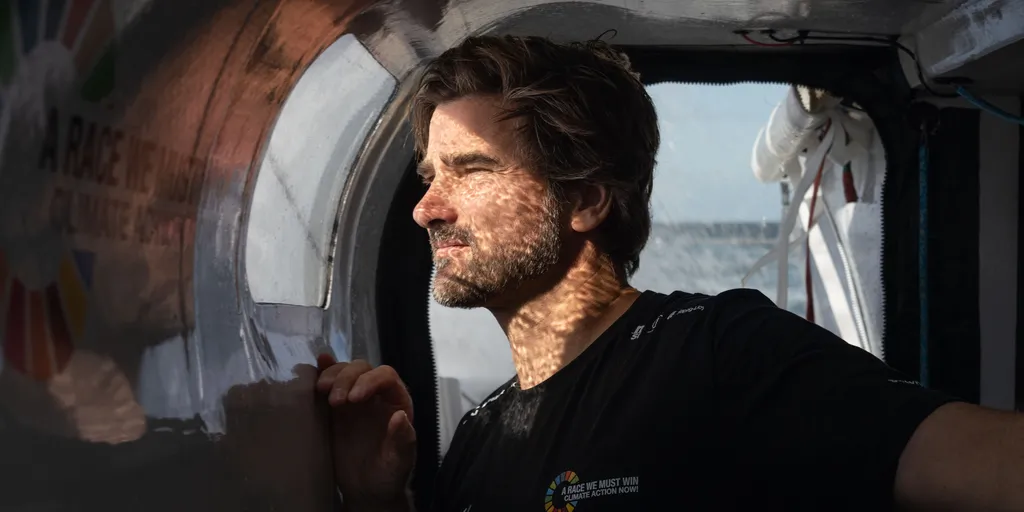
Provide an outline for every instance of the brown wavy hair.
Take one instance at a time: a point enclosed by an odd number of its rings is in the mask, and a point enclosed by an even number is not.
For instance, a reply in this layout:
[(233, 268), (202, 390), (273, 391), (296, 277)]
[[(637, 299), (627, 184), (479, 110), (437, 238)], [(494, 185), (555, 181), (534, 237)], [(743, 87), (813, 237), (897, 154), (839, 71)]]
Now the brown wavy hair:
[(598, 245), (627, 277), (634, 275), (651, 230), (650, 195), (660, 138), (655, 108), (637, 73), (632, 71), (627, 57), (602, 41), (560, 44), (539, 37), (483, 36), (470, 38), (431, 61), (423, 72), (410, 109), (417, 151), (421, 155), (426, 151), (432, 114), (437, 105), (470, 95), (498, 95), (504, 113), (499, 120), (517, 119), (521, 162), (547, 177), (556, 196), (563, 199), (568, 188), (579, 183), (604, 185), (611, 195), (612, 207), (609, 216), (598, 229)]

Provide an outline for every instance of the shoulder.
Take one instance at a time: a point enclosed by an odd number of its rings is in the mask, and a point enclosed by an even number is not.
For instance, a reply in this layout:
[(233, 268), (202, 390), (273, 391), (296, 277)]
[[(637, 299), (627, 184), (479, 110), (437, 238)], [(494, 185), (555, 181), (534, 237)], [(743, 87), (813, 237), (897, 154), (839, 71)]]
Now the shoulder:
[[(711, 330), (713, 335), (719, 335), (728, 327), (745, 320), (752, 315), (785, 315), (790, 313), (776, 307), (774, 303), (758, 290), (740, 288), (722, 292), (716, 295), (707, 295), (677, 291), (667, 294), (648, 292), (650, 295), (642, 306), (644, 310), (637, 318), (637, 322), (644, 322), (644, 325), (637, 326), (635, 331), (640, 331), (642, 327), (651, 327), (665, 321), (670, 321), (667, 325), (685, 325), (698, 323)], [(685, 318), (691, 321), (679, 321)], [(800, 318), (792, 315), (796, 319)]]
[(690, 364), (694, 358), (706, 361), (739, 357), (760, 357), (759, 353), (767, 350), (773, 352), (784, 351), (810, 340), (818, 341), (831, 336), (829, 332), (795, 314), (778, 307), (762, 293), (753, 289), (732, 289), (713, 295), (693, 294), (681, 292), (662, 294), (646, 303), (644, 314), (639, 316), (629, 328), (627, 339), (639, 343), (636, 350), (654, 350), (657, 357), (673, 364)]
[(754, 289), (738, 288), (725, 291), (709, 298), (704, 304), (706, 308), (706, 334), (717, 343), (724, 341), (740, 342), (754, 338), (759, 339), (776, 337), (782, 335), (789, 337), (798, 333), (804, 333), (808, 330), (818, 334), (828, 334), (828, 332), (798, 315), (779, 307), (770, 299), (761, 292)]
[(685, 312), (706, 312), (710, 314), (729, 316), (755, 309), (766, 308), (778, 309), (772, 301), (761, 292), (755, 289), (739, 288), (729, 290), (713, 295), (675, 291), (670, 293), (646, 292), (652, 298), (646, 303), (645, 308), (656, 314), (681, 314)]
[[(672, 374), (679, 372), (679, 365), (708, 368), (717, 351), (717, 346), (724, 335), (736, 339), (737, 325), (755, 323), (746, 318), (753, 312), (778, 310), (770, 300), (758, 291), (750, 289), (736, 289), (713, 295), (677, 291), (669, 293), (645, 292), (617, 334), (619, 341), (610, 346), (611, 358), (623, 365), (627, 360), (639, 365), (641, 361), (650, 372), (659, 367)], [(738, 330), (754, 331), (746, 326)]]
[(758, 290), (745, 288), (738, 288), (725, 291), (713, 296), (709, 302), (713, 309), (713, 314), (722, 319), (732, 319), (753, 312), (770, 313), (777, 313), (785, 311), (777, 307), (774, 302)]

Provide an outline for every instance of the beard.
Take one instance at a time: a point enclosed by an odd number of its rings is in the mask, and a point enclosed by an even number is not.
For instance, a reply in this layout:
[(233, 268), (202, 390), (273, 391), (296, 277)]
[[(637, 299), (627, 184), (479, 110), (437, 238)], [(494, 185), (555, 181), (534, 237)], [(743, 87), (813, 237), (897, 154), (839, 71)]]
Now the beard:
[(471, 257), (458, 263), (451, 258), (435, 258), (435, 270), (432, 289), (433, 298), (442, 306), (467, 309), (483, 306), (508, 290), (515, 289), (524, 282), (544, 275), (557, 264), (562, 247), (559, 227), (560, 205), (551, 194), (542, 206), (539, 219), (532, 223), (518, 223), (497, 237), (486, 252), (482, 252), (477, 237), (467, 230), (450, 225), (443, 225), (431, 230), (430, 236), (432, 244), (443, 241), (457, 241), (466, 245)]

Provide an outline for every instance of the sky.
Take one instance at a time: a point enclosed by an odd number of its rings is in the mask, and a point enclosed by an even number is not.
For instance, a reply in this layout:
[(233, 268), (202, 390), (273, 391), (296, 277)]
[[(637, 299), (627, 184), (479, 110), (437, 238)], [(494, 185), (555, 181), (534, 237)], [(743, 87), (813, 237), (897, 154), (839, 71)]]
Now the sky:
[(656, 222), (687, 222), (778, 221), (781, 215), (781, 195), (778, 184), (764, 184), (755, 179), (750, 164), (752, 149), (759, 131), (767, 122), (772, 110), (784, 97), (787, 86), (778, 84), (740, 84), (723, 86), (664, 83), (648, 87), (658, 113), (661, 139), (652, 198), (652, 212)]

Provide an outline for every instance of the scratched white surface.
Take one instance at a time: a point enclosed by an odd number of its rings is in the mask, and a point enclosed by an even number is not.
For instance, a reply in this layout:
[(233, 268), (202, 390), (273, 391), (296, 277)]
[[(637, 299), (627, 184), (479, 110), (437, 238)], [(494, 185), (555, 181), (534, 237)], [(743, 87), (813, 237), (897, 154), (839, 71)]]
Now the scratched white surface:
[(325, 301), (330, 243), (342, 188), (363, 141), (391, 95), (396, 82), (352, 36), (344, 36), (324, 52), (300, 79), (284, 106), (274, 129), (256, 181), (247, 238), (246, 264), (250, 287), (254, 301), (319, 307)]

